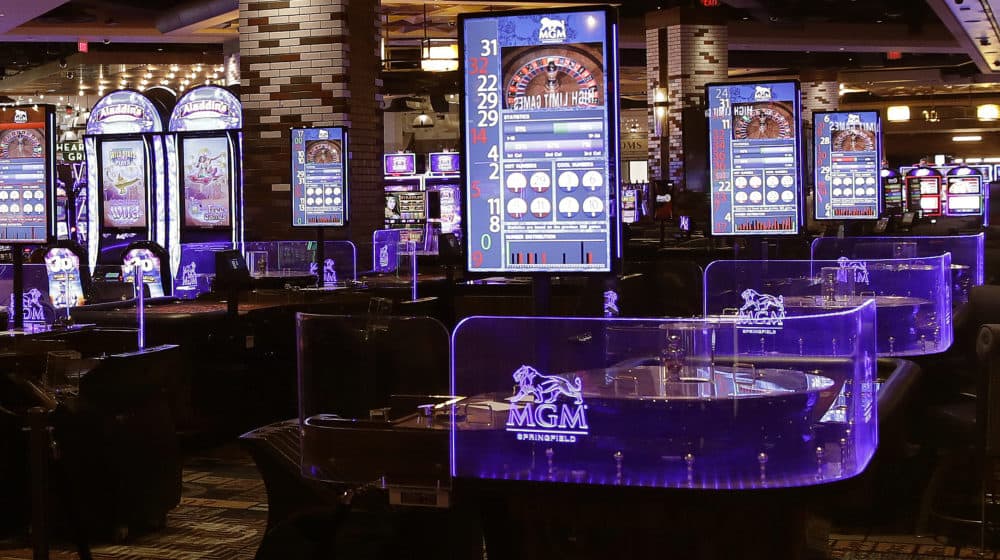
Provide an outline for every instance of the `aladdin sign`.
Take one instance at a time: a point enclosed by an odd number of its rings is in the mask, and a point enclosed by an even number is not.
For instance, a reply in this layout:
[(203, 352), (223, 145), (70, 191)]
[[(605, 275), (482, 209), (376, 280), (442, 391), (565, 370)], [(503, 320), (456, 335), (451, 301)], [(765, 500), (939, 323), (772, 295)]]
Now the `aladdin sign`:
[(227, 116), (229, 113), (229, 106), (225, 103), (221, 101), (212, 99), (192, 101), (187, 103), (181, 107), (180, 114), (180, 118), (197, 118), (199, 113), (212, 113), (208, 116)]
[(578, 436), (587, 435), (589, 430), (586, 415), (587, 406), (584, 404), (582, 382), (579, 377), (574, 377), (572, 381), (563, 377), (543, 374), (531, 366), (523, 365), (514, 372), (513, 378), (517, 385), (516, 393), (509, 399), (511, 406), (506, 424), (506, 431), (516, 433), (519, 441), (575, 443)]
[(97, 121), (114, 120), (125, 120), (117, 117), (127, 117), (133, 119), (142, 119), (145, 114), (145, 109), (139, 105), (129, 104), (116, 104), (112, 105), (106, 105), (98, 109), (92, 118)]

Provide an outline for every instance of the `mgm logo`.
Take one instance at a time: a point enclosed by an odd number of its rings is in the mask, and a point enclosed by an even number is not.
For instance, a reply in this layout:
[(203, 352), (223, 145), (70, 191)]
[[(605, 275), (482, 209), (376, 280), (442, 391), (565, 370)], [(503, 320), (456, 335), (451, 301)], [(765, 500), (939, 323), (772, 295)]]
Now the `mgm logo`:
[(523, 365), (513, 373), (513, 378), (517, 385), (515, 394), (509, 399), (511, 406), (506, 424), (506, 431), (517, 433), (517, 439), (521, 441), (530, 441), (575, 443), (578, 436), (587, 435), (589, 430), (586, 415), (587, 406), (584, 402), (582, 382), (578, 376), (571, 380), (560, 376), (543, 374), (531, 366)]

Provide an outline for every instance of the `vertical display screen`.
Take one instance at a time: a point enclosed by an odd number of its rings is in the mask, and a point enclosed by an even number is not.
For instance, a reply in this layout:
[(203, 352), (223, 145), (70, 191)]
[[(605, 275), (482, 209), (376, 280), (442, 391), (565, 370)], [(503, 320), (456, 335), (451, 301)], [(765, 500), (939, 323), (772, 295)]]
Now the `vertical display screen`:
[(906, 183), (909, 199), (909, 210), (915, 212), (919, 211), (921, 216), (932, 216), (940, 214), (941, 206), (941, 184), (942, 178), (937, 176), (921, 176), (917, 177), (906, 177)]
[(292, 226), (344, 226), (347, 219), (347, 168), (346, 131), (341, 127), (292, 129)]
[(905, 203), (903, 183), (903, 179), (897, 174), (888, 170), (883, 170), (882, 175), (883, 202), (885, 214), (896, 215), (901, 214), (905, 209)]
[(129, 251), (125, 256), (122, 267), (122, 276), (127, 281), (134, 281), (134, 275), (138, 266), (143, 283), (149, 286), (150, 297), (164, 297), (160, 260), (151, 250), (144, 248), (136, 248)]
[(852, 112), (815, 112), (813, 118), (815, 159), (814, 163), (815, 181), (815, 219), (820, 220), (841, 220), (876, 219), (879, 213), (881, 177), (881, 134), (879, 113), (874, 111)]
[(388, 176), (414, 175), (416, 171), (416, 158), (414, 153), (401, 153), (399, 154), (388, 154), (384, 155), (384, 175)]
[(798, 82), (721, 84), (707, 85), (710, 144), (709, 159), (712, 190), (711, 215), (712, 235), (770, 235), (797, 234), (801, 221), (800, 101)]
[(54, 141), (47, 111), (23, 107), (5, 111), (0, 118), (0, 243), (18, 242), (46, 243), (49, 233), (50, 174), (50, 161), (54, 162)]
[(182, 150), (183, 154), (183, 189), (184, 223), (186, 227), (207, 229), (230, 226), (231, 183), (230, 178), (229, 145), (226, 137), (194, 138), (183, 138)]
[(147, 221), (147, 162), (145, 144), (141, 139), (127, 141), (110, 141), (101, 143), (101, 186), (103, 210), (103, 227), (113, 229), (136, 229), (145, 228)]
[(983, 213), (982, 194), (982, 177), (978, 175), (963, 175), (946, 177), (947, 185), (947, 214), (951, 216), (976, 215)]
[(462, 17), (460, 30), (464, 64), (463, 119), (468, 246), (467, 267), (471, 272), (594, 272), (610, 270), (618, 252), (614, 245), (618, 226), (612, 206), (616, 197), (618, 148), (617, 41), (613, 11), (600, 10)]
[(55, 308), (75, 307), (84, 304), (84, 297), (80, 273), (80, 260), (69, 248), (56, 247), (49, 250), (44, 257), (48, 282), (50, 300)]

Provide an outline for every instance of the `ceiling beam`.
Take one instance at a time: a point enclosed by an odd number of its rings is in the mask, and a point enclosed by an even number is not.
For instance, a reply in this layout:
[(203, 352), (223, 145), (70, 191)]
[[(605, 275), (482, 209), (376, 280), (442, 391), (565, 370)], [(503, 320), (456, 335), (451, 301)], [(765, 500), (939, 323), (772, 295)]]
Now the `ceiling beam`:
[(825, 52), (886, 52), (960, 54), (967, 52), (952, 36), (948, 29), (941, 26), (926, 26), (918, 33), (914, 33), (907, 25), (893, 24), (843, 24), (821, 23), (798, 25), (768, 24), (753, 22), (734, 22), (729, 25), (728, 43), (730, 51), (802, 51)]
[(1000, 72), (1000, 30), (997, 26), (995, 7), (1000, 7), (1000, 2), (985, 0), (969, 0), (960, 4), (952, 0), (926, 0), (929, 6), (961, 46), (966, 54), (972, 59), (983, 74)]

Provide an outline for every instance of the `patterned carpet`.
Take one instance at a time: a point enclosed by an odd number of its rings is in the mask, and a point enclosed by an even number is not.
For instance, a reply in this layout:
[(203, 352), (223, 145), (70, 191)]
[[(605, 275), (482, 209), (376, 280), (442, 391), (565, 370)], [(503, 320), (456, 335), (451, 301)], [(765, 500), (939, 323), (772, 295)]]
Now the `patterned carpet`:
[[(161, 531), (140, 535), (132, 535), (124, 545), (97, 544), (92, 548), (95, 560), (252, 560), (263, 536), (267, 513), (266, 495), (263, 483), (250, 458), (235, 446), (228, 446), (186, 461), (183, 477), (184, 483), (182, 504), (169, 514), (167, 527)], [(981, 557), (977, 548), (942, 545), (942, 539), (904, 535), (834, 535), (830, 541), (829, 556), (830, 560), (934, 560), (957, 558), (987, 558), (1000, 560), (1000, 554), (989, 551)], [(0, 560), (23, 560), (31, 558), (31, 552), (22, 540), (0, 541)], [(76, 560), (77, 556), (67, 545), (56, 543), (51, 554), (52, 560)]]

